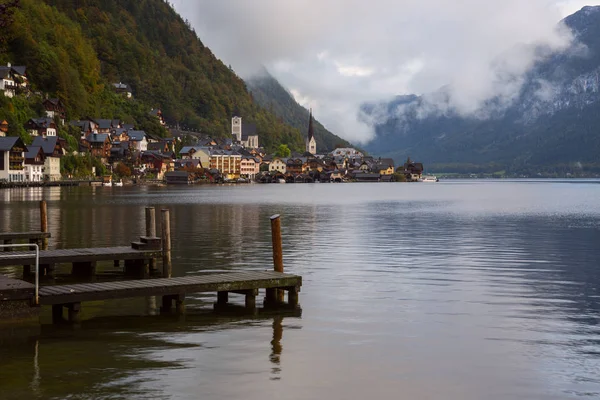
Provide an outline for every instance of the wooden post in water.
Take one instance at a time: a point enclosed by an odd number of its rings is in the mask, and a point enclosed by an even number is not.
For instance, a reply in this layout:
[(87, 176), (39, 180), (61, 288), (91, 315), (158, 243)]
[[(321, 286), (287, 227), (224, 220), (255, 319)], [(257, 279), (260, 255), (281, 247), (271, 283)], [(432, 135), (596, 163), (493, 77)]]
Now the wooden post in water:
[(163, 272), (163, 277), (171, 278), (172, 274), (171, 253), (170, 219), (169, 214), (169, 209), (162, 209), (161, 211), (162, 221), (161, 225), (162, 231), (162, 250)]
[[(274, 271), (284, 273), (282, 246), (281, 229), (280, 215), (274, 215), (270, 217), (271, 222), (272, 244)], [(283, 290), (272, 289), (271, 292), (267, 291), (267, 302), (271, 302), (274, 300), (278, 303), (282, 303), (284, 299), (284, 294)]]
[[(41, 200), (40, 203), (40, 231), (44, 233), (48, 232), (47, 208), (47, 204), (45, 200)], [(41, 241), (41, 250), (47, 250), (48, 248), (48, 238), (43, 238)]]
[[(145, 212), (145, 217), (146, 227), (145, 225), (146, 230), (145, 235), (148, 237), (156, 237), (156, 228), (155, 207), (146, 207)], [(149, 263), (149, 271), (156, 271), (156, 259), (152, 258)]]

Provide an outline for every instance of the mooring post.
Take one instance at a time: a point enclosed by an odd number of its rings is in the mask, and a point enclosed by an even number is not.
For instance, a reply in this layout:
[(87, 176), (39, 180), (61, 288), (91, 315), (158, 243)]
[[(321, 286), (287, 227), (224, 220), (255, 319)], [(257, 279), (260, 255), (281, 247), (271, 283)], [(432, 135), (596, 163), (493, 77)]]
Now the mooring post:
[[(274, 271), (282, 273), (284, 272), (281, 231), (280, 215), (274, 215), (270, 217), (271, 222), (272, 246), (274, 267)], [(275, 294), (277, 302), (283, 302), (284, 298), (284, 294), (283, 290), (276, 290)]]
[[(47, 204), (45, 200), (41, 200), (40, 203), (40, 231), (43, 233), (47, 233), (48, 231), (47, 208)], [(48, 238), (42, 238), (41, 243), (42, 243), (41, 250), (47, 250), (48, 248)]]
[(162, 209), (161, 212), (162, 218), (162, 222), (161, 226), (162, 230), (162, 250), (163, 272), (163, 277), (168, 277), (169, 279), (172, 275), (171, 252), (170, 220), (169, 213), (169, 209)]
[[(147, 237), (156, 237), (156, 228), (155, 207), (145, 207), (145, 213), (146, 231), (145, 233)], [(149, 271), (156, 271), (156, 259), (152, 258), (149, 262)]]

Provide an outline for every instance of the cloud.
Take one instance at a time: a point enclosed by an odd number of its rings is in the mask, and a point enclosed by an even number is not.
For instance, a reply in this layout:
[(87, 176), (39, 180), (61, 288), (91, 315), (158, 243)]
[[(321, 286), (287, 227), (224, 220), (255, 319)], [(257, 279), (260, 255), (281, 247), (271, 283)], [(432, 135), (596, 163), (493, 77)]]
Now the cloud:
[[(536, 0), (462, 0), (458, 2), (443, 0), (326, 0), (256, 0), (250, 1), (172, 0), (174, 7), (192, 23), (202, 40), (227, 64), (243, 77), (249, 77), (264, 64), (290, 90), (301, 104), (313, 106), (316, 117), (335, 133), (352, 141), (364, 143), (373, 137), (373, 131), (359, 115), (360, 106), (365, 102), (387, 99), (400, 94), (433, 92), (444, 85), (450, 89), (447, 107), (464, 114), (479, 113), (483, 105), (497, 97), (499, 106), (511, 103), (522, 84), (524, 75), (536, 61), (569, 45), (572, 39), (567, 29), (558, 27), (557, 22), (575, 7), (580, 5), (578, 1)], [(536, 52), (537, 45), (546, 48), (546, 53)]]

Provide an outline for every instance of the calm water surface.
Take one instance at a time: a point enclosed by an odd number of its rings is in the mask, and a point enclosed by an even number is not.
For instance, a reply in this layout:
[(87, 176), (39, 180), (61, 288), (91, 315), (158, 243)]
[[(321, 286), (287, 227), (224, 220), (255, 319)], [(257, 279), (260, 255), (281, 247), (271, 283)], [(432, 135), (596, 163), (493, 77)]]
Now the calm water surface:
[(175, 188), (83, 188), (0, 190), (0, 231), (36, 229), (39, 199), (47, 198), (52, 247), (124, 245), (143, 233), (143, 206), (169, 207), (172, 219), (174, 276), (193, 275), (209, 272), (271, 269), (269, 215), (282, 214), (285, 271), (303, 275), (301, 311), (278, 315), (262, 313), (254, 317), (239, 315), (214, 316), (208, 311), (216, 297), (208, 294), (191, 296), (185, 318), (155, 316), (154, 298), (84, 303), (85, 322), (80, 329), (51, 327), (49, 310), (44, 310), (42, 335), (25, 340), (0, 335), (0, 399), (32, 399), (320, 399), (553, 399), (600, 398), (600, 183), (591, 181), (555, 182), (470, 182), (427, 184), (346, 184), (211, 186)]

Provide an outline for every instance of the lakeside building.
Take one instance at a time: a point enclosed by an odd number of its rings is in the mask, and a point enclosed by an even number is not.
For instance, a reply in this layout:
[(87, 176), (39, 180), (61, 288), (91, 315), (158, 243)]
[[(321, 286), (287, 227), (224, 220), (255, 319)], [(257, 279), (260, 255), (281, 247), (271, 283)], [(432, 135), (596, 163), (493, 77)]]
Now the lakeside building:
[(24, 182), (25, 180), (24, 166), (26, 147), (22, 140), (18, 137), (0, 137), (0, 180), (5, 180), (9, 182)]

